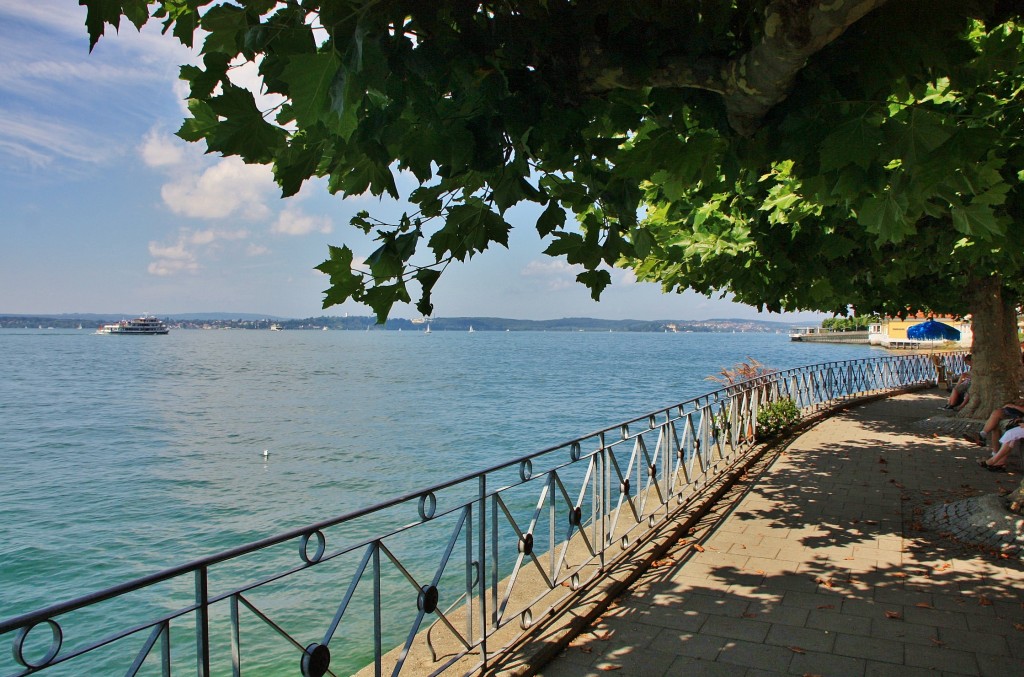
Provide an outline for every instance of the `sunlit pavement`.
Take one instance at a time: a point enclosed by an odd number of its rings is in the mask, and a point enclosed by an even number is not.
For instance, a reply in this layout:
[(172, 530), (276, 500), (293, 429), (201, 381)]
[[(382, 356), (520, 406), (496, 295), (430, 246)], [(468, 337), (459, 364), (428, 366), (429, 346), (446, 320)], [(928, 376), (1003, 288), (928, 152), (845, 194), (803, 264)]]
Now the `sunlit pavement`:
[(770, 455), (705, 518), (694, 533), (660, 561), (587, 632), (576, 638), (556, 660), (539, 670), (546, 677), (613, 673), (637, 675), (900, 675), (1024, 675), (1024, 569), (1018, 555), (998, 551), (991, 545), (966, 545), (952, 536), (970, 534), (972, 516), (956, 509), (986, 499), (962, 500), (1015, 489), (1021, 479), (1019, 454), (1011, 459), (1010, 473), (991, 473), (975, 465), (984, 451), (959, 437), (971, 425), (935, 413), (946, 397), (940, 390), (928, 390), (851, 408), (822, 421), (798, 437), (783, 452)]

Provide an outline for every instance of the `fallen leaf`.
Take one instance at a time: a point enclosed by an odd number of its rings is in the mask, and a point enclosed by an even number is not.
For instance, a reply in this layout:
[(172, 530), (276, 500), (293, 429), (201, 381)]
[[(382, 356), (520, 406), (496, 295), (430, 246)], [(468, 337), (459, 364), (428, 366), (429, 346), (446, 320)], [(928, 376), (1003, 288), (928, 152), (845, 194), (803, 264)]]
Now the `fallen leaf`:
[(893, 619), (902, 619), (902, 615), (899, 611), (894, 611), (888, 610), (890, 611), (885, 611), (886, 618)]
[(1017, 630), (1020, 631), (1024, 632), (1024, 623), (1015, 623), (1013, 627)]
[(814, 579), (816, 583), (823, 585), (829, 588), (833, 588), (833, 584), (830, 578), (819, 578)]
[(934, 608), (930, 603), (924, 602), (919, 602), (915, 604), (915, 607), (921, 608), (930, 609)]
[(671, 559), (663, 559), (652, 562), (651, 567), (654, 568), (668, 566), (670, 566), (676, 562)]
[(598, 666), (597, 670), (604, 671), (613, 671), (622, 670), (621, 666), (608, 664), (606, 665)]
[(694, 548), (697, 552), (701, 552), (702, 553), (705, 551), (704, 547), (699, 544), (694, 544)]
[(833, 609), (836, 607), (832, 604), (828, 604), (824, 605), (821, 605), (815, 608), (820, 609)]
[(983, 596), (979, 597), (979, 605), (982, 606), (992, 606), (993, 602), (989, 599)]
[(935, 567), (936, 572), (937, 571), (944, 571), (948, 569), (952, 566), (950, 562), (945, 562)]
[(903, 572), (894, 572), (890, 574), (894, 577), (900, 578), (904, 578), (908, 577), (908, 574)]
[(936, 646), (942, 647), (946, 644), (937, 638), (930, 638), (930, 641)]
[(759, 570), (755, 570), (755, 573), (759, 575), (766, 575), (766, 572), (763, 570), (757, 569)]
[(793, 652), (799, 654), (806, 654), (806, 650), (798, 646), (789, 646), (788, 649)]

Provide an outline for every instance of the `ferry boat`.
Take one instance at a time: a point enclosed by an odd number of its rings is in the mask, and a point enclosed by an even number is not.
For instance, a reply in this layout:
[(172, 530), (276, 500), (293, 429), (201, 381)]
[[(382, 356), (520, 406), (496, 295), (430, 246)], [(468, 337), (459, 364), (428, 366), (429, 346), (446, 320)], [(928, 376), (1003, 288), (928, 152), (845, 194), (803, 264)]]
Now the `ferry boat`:
[(101, 325), (97, 331), (98, 334), (136, 335), (147, 335), (168, 334), (169, 330), (165, 323), (159, 319), (154, 317), (145, 316), (122, 321), (116, 323)]

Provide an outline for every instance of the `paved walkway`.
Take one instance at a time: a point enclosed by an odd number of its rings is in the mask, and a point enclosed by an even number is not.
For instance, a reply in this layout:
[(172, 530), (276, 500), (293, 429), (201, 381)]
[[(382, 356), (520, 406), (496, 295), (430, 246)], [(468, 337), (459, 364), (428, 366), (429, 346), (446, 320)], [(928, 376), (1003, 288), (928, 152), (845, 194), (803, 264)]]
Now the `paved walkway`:
[(876, 402), (842, 412), (805, 432), (781, 453), (764, 460), (690, 537), (662, 560), (587, 633), (578, 637), (560, 657), (539, 672), (546, 677), (597, 675), (612, 671), (632, 675), (800, 675), (847, 676), (990, 675), (1004, 677), (1024, 676), (1024, 567), (1019, 559), (987, 548), (969, 547), (923, 523), (946, 503), (1015, 488), (1022, 478), (1017, 457), (1009, 473), (991, 473), (974, 465), (982, 450), (959, 439), (964, 425), (937, 412), (946, 395), (936, 389)]

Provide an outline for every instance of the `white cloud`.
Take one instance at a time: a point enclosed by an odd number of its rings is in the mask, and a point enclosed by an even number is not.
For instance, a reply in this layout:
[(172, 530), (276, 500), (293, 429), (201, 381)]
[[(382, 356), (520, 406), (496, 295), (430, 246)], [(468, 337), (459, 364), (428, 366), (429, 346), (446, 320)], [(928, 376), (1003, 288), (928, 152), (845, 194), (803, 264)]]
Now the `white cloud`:
[(148, 267), (149, 274), (160, 276), (168, 276), (185, 272), (197, 272), (200, 268), (200, 259), (218, 246), (220, 241), (235, 241), (247, 239), (251, 234), (246, 229), (228, 230), (203, 229), (197, 230), (181, 228), (174, 242), (166, 243), (151, 241), (148, 246), (148, 251), (153, 259)]
[(327, 234), (333, 232), (333, 225), (331, 219), (326, 216), (312, 216), (306, 214), (298, 208), (290, 207), (283, 210), (271, 227), (271, 232), (276, 234), (291, 235), (295, 236), (306, 235), (316, 232)]
[(144, 138), (139, 150), (145, 164), (150, 167), (163, 167), (180, 165), (185, 161), (186, 155), (185, 142), (181, 140), (153, 129)]
[(70, 125), (45, 119), (41, 117), (31, 118), (17, 115), (5, 109), (0, 109), (0, 145), (10, 154), (27, 162), (34, 167), (48, 166), (55, 158), (63, 158), (85, 163), (99, 163), (109, 156), (109, 151), (104, 151), (104, 144), (98, 140), (92, 145), (83, 142), (82, 139), (93, 139), (96, 135)]
[(176, 214), (194, 218), (217, 219), (235, 215), (254, 220), (267, 218), (270, 212), (265, 200), (276, 190), (270, 167), (262, 165), (247, 165), (235, 156), (224, 159), (201, 173), (182, 176), (161, 188), (161, 195), (166, 205)]
[(576, 276), (585, 269), (581, 266), (569, 264), (565, 261), (560, 259), (551, 259), (547, 260), (535, 260), (528, 263), (521, 272), (522, 276), (536, 280), (545, 288), (550, 291), (566, 289), (577, 285)]

